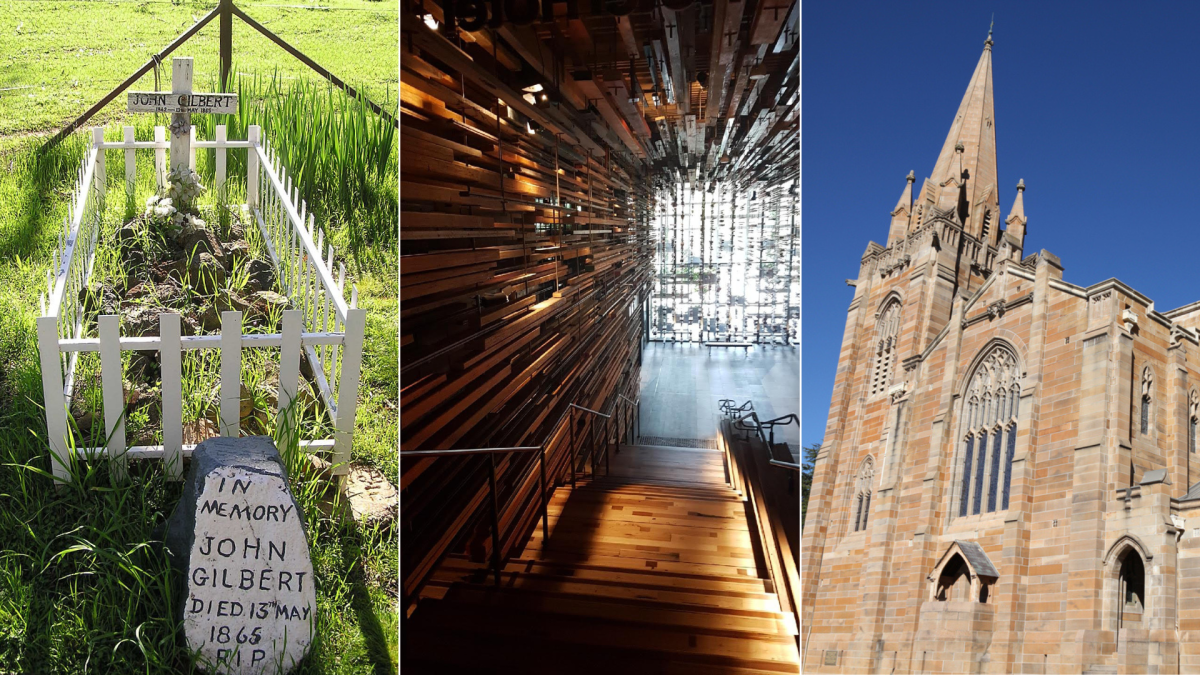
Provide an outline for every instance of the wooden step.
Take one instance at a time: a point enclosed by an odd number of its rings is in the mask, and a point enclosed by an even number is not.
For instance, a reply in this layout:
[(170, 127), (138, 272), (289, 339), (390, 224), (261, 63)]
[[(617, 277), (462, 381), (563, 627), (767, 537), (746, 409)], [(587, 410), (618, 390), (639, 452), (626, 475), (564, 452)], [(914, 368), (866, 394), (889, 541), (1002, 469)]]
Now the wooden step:
[(641, 621), (634, 615), (619, 619), (591, 616), (584, 617), (474, 602), (460, 604), (450, 600), (448, 595), (447, 600), (435, 601), (419, 608), (412, 618), (431, 629), (506, 635), (517, 641), (530, 636), (601, 648), (624, 647), (682, 654), (732, 657), (795, 665), (798, 661), (795, 639), (790, 635), (767, 633), (754, 633), (715, 627), (702, 629), (688, 626), (663, 625)]
[(591, 617), (605, 621), (648, 624), (661, 628), (675, 628), (693, 631), (742, 632), (752, 639), (761, 634), (794, 636), (798, 634), (793, 615), (780, 612), (776, 601), (775, 609), (722, 608), (662, 601), (645, 598), (625, 598), (613, 596), (600, 596), (569, 592), (564, 589), (540, 589), (505, 585), (503, 576), (500, 588), (484, 583), (472, 584), (458, 583), (443, 599), (448, 603), (488, 605), (516, 610), (581, 617)]
[(646, 481), (683, 481), (718, 486), (726, 483), (727, 477), (724, 454), (719, 450), (630, 445), (624, 445), (610, 457), (607, 475)]
[(606, 476), (602, 475), (590, 485), (588, 489), (631, 494), (644, 494), (671, 495), (681, 497), (693, 497), (699, 499), (732, 499), (741, 500), (741, 496), (723, 481), (718, 484), (713, 484), (682, 480), (649, 480), (619, 476)]
[(533, 551), (527, 550), (523, 558), (534, 558), (540, 561), (547, 562), (580, 564), (631, 569), (660, 569), (673, 572), (691, 573), (719, 577), (738, 577), (759, 578), (759, 573), (756, 565), (734, 566), (716, 566), (707, 564), (663, 559), (650, 559), (617, 555), (611, 552), (585, 552), (549, 549), (544, 552), (540, 549)]
[[(546, 574), (504, 571), (501, 575), (501, 587), (588, 596), (660, 602), (686, 606), (775, 612), (779, 610), (778, 601), (774, 594), (741, 590), (676, 588), (645, 580), (630, 580), (628, 575), (614, 575), (606, 579), (585, 579)], [(454, 584), (468, 582), (485, 584), (492, 583), (492, 576), (457, 570), (444, 566), (434, 573), (429, 585), (443, 589), (424, 596), (439, 599), (445, 596), (445, 591)]]
[(565, 533), (575, 533), (603, 537), (621, 536), (660, 542), (691, 542), (703, 548), (718, 544), (750, 548), (751, 541), (747, 530), (733, 527), (724, 528), (724, 522), (698, 520), (686, 525), (668, 525), (652, 521), (653, 516), (646, 516), (648, 522), (634, 522), (613, 518), (606, 518), (595, 515), (584, 517), (571, 514), (564, 515), (560, 512), (553, 514), (550, 530), (550, 537), (552, 542), (555, 537)]
[(724, 514), (744, 517), (745, 513), (741, 500), (734, 495), (723, 495), (717, 494), (710, 497), (700, 497), (688, 495), (673, 495), (660, 492), (609, 490), (591, 487), (574, 490), (566, 489), (557, 489), (547, 504), (564, 506), (569, 501), (582, 507), (589, 504), (615, 504), (631, 506), (657, 507), (686, 515), (690, 506), (694, 510), (700, 509), (718, 511)]
[(612, 675), (617, 672), (626, 675), (770, 675), (798, 672), (799, 665), (751, 658), (665, 652), (652, 649), (638, 649), (623, 645), (611, 646), (582, 654), (578, 644), (531, 635), (513, 639), (508, 636), (468, 630), (456, 631), (427, 630), (416, 620), (402, 631), (401, 672), (408, 675), (476, 675), (483, 673), (502, 675), (530, 674), (535, 675)]
[(628, 450), (635, 453), (639, 452), (648, 453), (662, 452), (667, 453), (683, 453), (712, 454), (722, 456), (726, 456), (719, 448), (681, 448), (674, 446), (650, 446), (650, 444), (632, 443), (621, 443), (619, 452), (623, 454)]
[(669, 569), (664, 566), (635, 568), (607, 566), (598, 564), (545, 561), (530, 559), (513, 559), (505, 566), (506, 571), (558, 576), (584, 580), (608, 580), (638, 584), (646, 584), (679, 589), (723, 590), (734, 592), (767, 593), (766, 580), (753, 576), (738, 575), (732, 576), (697, 573), (679, 569)]
[[(729, 516), (709, 515), (698, 512), (694, 515), (682, 514), (659, 513), (653, 510), (615, 505), (590, 514), (568, 514), (568, 519), (589, 520), (597, 520), (648, 525), (652, 524), (667, 527), (681, 527), (718, 528), (723, 530), (748, 531), (748, 525), (742, 512), (737, 516)], [(547, 512), (552, 522), (557, 520), (564, 512), (563, 506), (551, 504), (547, 506)]]

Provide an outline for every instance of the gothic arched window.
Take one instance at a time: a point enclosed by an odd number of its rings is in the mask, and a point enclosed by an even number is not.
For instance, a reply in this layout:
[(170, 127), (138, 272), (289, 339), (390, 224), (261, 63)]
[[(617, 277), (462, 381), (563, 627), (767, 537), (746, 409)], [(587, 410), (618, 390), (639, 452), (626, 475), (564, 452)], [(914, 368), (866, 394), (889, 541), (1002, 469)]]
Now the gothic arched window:
[(867, 457), (861, 466), (855, 481), (856, 505), (854, 516), (854, 532), (865, 530), (868, 522), (871, 498), (871, 487), (873, 475), (873, 461), (872, 457)]
[(897, 338), (899, 329), (901, 310), (901, 305), (898, 299), (892, 299), (878, 315), (876, 334), (876, 344), (875, 365), (871, 388), (871, 396), (885, 392), (891, 383), (892, 371), (896, 357)]
[(1189, 395), (1188, 445), (1188, 449), (1189, 453), (1196, 453), (1197, 425), (1200, 420), (1200, 396), (1194, 388)]
[(958, 478), (959, 494), (958, 517), (1008, 509), (1019, 411), (1020, 388), (1018, 363), (1015, 355), (1007, 347), (996, 345), (978, 365), (967, 386), (961, 420), (963, 451)]
[(1148, 365), (1143, 372), (1141, 388), (1141, 407), (1140, 432), (1143, 436), (1149, 434), (1150, 428), (1151, 407), (1153, 380), (1153, 373)]

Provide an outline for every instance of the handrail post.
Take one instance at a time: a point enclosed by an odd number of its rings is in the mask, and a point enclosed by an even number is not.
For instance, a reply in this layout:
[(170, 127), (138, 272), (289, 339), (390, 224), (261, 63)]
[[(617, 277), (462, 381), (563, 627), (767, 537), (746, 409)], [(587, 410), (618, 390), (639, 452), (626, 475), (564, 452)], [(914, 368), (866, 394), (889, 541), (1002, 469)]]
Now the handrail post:
[(500, 555), (499, 513), (495, 458), (495, 454), (489, 453), (489, 481), (491, 493), (492, 513), (492, 564), (496, 587), (501, 585)]
[(589, 455), (591, 466), (591, 476), (594, 481), (596, 474), (597, 461), (596, 458), (597, 447), (596, 440), (596, 419), (591, 419), (589, 423), (589, 434), (590, 450)]
[(545, 464), (545, 450), (544, 446), (539, 452), (539, 461), (542, 517), (543, 541), (543, 547), (548, 540), (548, 507), (547, 503), (548, 499), (547, 492), (547, 486)]
[(567, 451), (570, 467), (572, 491), (576, 486), (576, 468), (575, 455), (574, 432), (574, 408), (568, 408), (569, 446)]
[(612, 451), (612, 447), (609, 443), (609, 439), (612, 434), (614, 424), (612, 417), (606, 421), (605, 446), (605, 452), (604, 456), (605, 462), (606, 476), (610, 475), (610, 456)]

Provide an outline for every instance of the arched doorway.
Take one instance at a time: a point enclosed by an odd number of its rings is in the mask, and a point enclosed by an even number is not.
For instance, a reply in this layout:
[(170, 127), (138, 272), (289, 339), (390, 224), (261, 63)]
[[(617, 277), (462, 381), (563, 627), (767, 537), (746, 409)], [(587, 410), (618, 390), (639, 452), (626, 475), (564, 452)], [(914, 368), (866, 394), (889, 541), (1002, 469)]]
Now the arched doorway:
[(970, 600), (970, 575), (966, 562), (957, 552), (946, 564), (939, 575), (935, 599), (939, 601)]
[(1124, 628), (1141, 628), (1145, 605), (1145, 568), (1141, 557), (1133, 547), (1128, 547), (1118, 558), (1118, 577), (1116, 605), (1116, 627), (1118, 631)]

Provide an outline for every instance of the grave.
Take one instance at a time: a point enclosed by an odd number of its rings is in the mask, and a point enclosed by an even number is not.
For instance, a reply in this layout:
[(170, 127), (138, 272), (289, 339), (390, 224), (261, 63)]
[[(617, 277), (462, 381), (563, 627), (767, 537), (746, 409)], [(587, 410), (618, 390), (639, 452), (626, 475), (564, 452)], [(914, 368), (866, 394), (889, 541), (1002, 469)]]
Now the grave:
[(260, 436), (243, 438), (215, 438), (204, 441), (194, 450), (182, 497), (168, 522), (166, 541), (173, 565), (182, 575), (187, 589), (180, 609), (188, 648), (199, 655), (198, 662), (210, 672), (251, 675), (289, 673), (306, 655), (312, 642), (316, 608), (315, 587), (303, 513), (288, 488), (287, 473), (272, 439)]
[[(236, 94), (193, 92), (193, 59), (179, 56), (172, 60), (172, 92), (128, 92), (128, 111), (171, 114), (170, 128), (154, 127), (154, 140), (135, 140), (133, 127), (125, 126), (121, 142), (106, 138), (103, 128), (92, 128), (42, 299), (38, 335), (48, 435), (57, 480), (71, 481), (71, 446), (81, 458), (110, 457), (113, 476), (123, 480), (130, 460), (162, 460), (171, 478), (179, 478), (196, 444), (213, 435), (270, 433), (289, 415), (314, 414), (328, 419), (331, 437), (297, 438), (302, 450), (330, 455), (333, 476), (342, 481), (348, 473), (365, 327), (365, 310), (357, 307), (357, 291), (274, 148), (256, 124), (247, 126), (245, 139), (228, 139), (225, 125), (215, 125), (212, 139), (197, 139), (190, 115), (234, 113), (240, 105)], [(126, 204), (138, 204), (136, 153), (153, 151), (157, 190), (140, 215), (127, 216), (115, 233), (105, 224), (108, 175), (115, 154), (123, 158)], [(183, 417), (184, 368), (206, 351), (219, 357), (220, 383), (200, 416)], [(275, 350), (256, 377), (243, 380), (243, 353)], [(116, 248), (117, 272), (93, 276), (99, 245)], [(213, 184), (205, 187), (196, 171), (196, 149), (212, 151)], [(225, 188), (231, 179), (244, 189), (245, 200), (228, 204)], [(98, 351), (99, 369), (91, 362), (82, 378), (77, 370), (81, 355)], [(218, 197), (216, 206), (200, 206), (197, 197), (207, 190)], [(230, 154), (242, 158), (237, 173), (227, 176)]]

